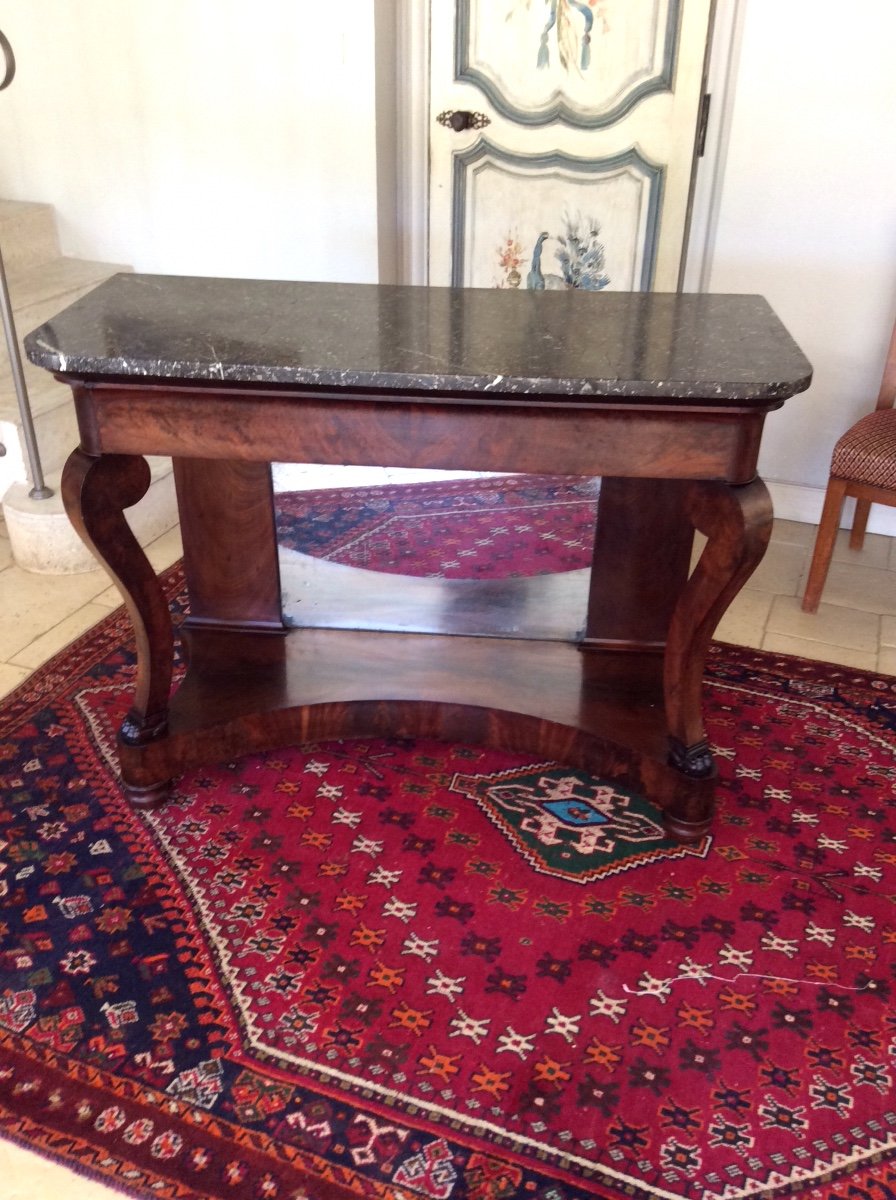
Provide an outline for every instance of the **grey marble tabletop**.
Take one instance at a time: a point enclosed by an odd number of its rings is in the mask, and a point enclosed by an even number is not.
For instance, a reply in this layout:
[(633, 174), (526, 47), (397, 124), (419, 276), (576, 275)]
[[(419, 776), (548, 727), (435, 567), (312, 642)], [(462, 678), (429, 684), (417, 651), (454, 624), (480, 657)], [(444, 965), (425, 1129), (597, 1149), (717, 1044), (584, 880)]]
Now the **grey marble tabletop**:
[(26, 337), (26, 354), (35, 364), (74, 379), (106, 378), (356, 389), (383, 388), (404, 393), (579, 400), (604, 398), (772, 407), (810, 385), (811, 366), (766, 301), (760, 296), (703, 294), (547, 292), (222, 279), (119, 273)]

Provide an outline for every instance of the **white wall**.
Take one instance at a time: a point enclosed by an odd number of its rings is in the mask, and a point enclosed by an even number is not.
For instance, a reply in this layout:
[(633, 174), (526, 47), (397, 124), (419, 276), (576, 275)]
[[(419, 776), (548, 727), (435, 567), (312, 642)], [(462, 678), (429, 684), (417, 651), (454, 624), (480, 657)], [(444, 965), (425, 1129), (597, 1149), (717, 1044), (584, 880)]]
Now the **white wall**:
[(47, 200), (58, 208), (64, 253), (131, 264), (142, 271), (375, 282), (377, 276), (375, 112), (372, 3), (324, 4), (290, 0), (4, 0), (0, 22), (17, 55), (17, 78), (0, 96), (0, 194), (11, 199)]
[[(67, 253), (125, 262), (145, 271), (373, 281), (378, 277), (374, 0), (339, 5), (283, 0), (3, 0), (0, 23), (18, 53), (18, 78), (0, 97), (0, 195), (55, 204)], [(887, 0), (718, 0), (721, 28), (736, 11), (736, 73), (721, 193), (713, 213), (713, 258), (705, 279), (711, 290), (765, 293), (815, 365), (814, 386), (769, 418), (761, 462), (781, 515), (816, 520), (834, 440), (873, 403), (896, 307), (896, 4)], [(896, 532), (896, 511), (877, 508), (871, 526)], [(393, 130), (383, 121), (378, 136), (387, 149)]]
[[(743, 23), (730, 132), (709, 286), (711, 290), (764, 293), (812, 362), (816, 373), (811, 389), (768, 418), (759, 470), (772, 483), (779, 514), (816, 521), (835, 441), (855, 419), (874, 406), (896, 305), (896, 5), (890, 0), (857, 0), (847, 6), (836, 0), (741, 0)], [(893, 510), (874, 508), (876, 528), (896, 532)], [(733, 0), (718, 0), (725, 9)]]

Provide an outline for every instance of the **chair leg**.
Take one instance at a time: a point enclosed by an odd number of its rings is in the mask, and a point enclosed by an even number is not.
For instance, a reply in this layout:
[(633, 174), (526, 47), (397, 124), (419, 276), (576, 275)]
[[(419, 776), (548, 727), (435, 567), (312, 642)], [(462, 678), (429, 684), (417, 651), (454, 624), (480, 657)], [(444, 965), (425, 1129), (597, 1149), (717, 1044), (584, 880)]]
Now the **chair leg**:
[(850, 549), (862, 550), (871, 505), (871, 501), (857, 498), (854, 518), (849, 541)]
[(828, 572), (848, 482), (831, 476), (828, 483), (823, 510), (816, 538), (815, 547), (802, 603), (803, 611), (814, 613), (817, 609)]

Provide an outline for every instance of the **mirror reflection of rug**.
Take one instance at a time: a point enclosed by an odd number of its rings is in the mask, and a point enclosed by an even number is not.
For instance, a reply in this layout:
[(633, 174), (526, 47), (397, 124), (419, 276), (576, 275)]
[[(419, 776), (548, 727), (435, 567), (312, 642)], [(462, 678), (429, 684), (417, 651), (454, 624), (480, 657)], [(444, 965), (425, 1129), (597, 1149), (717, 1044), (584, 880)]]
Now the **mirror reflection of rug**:
[[(707, 721), (722, 777), (714, 835), (689, 853), (663, 839), (651, 809), (587, 776), (516, 754), (399, 738), (297, 746), (187, 773), (168, 807), (138, 817), (120, 799), (111, 766), (116, 726), (126, 708), (134, 673), (127, 620), (119, 611), (44, 667), (0, 707), (0, 937), (0, 1132), (142, 1197), (347, 1197), (572, 1200), (588, 1197), (884, 1197), (896, 1191), (896, 1115), (893, 1108), (896, 952), (896, 680), (732, 647), (713, 647), (707, 677)], [(177, 571), (167, 577), (175, 609), (184, 605)]]
[(278, 540), (286, 548), (347, 565), (390, 573), (464, 579), (527, 576), (580, 569), (590, 564), (599, 483), (598, 479), (571, 477), (501, 476), (443, 482), (282, 493), (276, 497)]

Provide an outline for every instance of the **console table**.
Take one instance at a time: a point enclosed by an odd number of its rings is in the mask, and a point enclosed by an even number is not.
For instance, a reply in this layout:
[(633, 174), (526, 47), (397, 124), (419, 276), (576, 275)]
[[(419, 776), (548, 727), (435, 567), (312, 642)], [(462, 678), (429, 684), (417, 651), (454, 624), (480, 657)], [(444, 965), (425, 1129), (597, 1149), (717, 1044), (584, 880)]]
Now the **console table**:
[[(136, 805), (157, 805), (187, 767), (289, 743), (358, 735), (418, 735), (501, 746), (594, 772), (656, 802), (672, 837), (699, 840), (711, 825), (715, 773), (701, 714), (702, 674), (709, 640), (722, 614), (762, 557), (771, 530), (771, 503), (755, 469), (765, 415), (810, 383), (811, 367), (766, 302), (754, 296), (503, 291), (250, 281), (119, 274), (28, 336), (27, 356), (72, 386), (81, 439), (63, 471), (63, 496), (72, 523), (119, 584), (135, 626), (138, 660), (136, 692), (118, 741), (123, 789)], [(323, 586), (341, 598), (334, 629), (320, 610), (305, 628), (283, 613), (271, 470), (274, 461), (602, 476), (593, 567), (576, 613), (560, 577), (476, 582), (430, 580), (424, 589), (399, 585), (387, 631), (376, 630), (360, 571)], [(173, 456), (190, 608), (183, 632), (188, 670), (172, 695), (173, 625), (157, 578), (123, 517), (149, 486), (146, 455)], [(707, 537), (696, 568), (689, 574), (695, 528)], [(541, 635), (527, 636), (528, 617)]]

